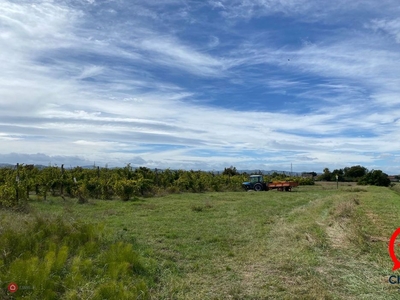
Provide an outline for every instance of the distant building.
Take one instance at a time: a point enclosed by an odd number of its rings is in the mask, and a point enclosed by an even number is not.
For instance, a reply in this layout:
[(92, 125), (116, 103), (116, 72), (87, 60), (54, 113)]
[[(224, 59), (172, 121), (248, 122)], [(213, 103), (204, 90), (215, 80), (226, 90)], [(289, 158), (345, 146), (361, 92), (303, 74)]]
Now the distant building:
[(389, 178), (391, 182), (399, 182), (398, 176), (392, 175), (388, 176), (388, 178)]

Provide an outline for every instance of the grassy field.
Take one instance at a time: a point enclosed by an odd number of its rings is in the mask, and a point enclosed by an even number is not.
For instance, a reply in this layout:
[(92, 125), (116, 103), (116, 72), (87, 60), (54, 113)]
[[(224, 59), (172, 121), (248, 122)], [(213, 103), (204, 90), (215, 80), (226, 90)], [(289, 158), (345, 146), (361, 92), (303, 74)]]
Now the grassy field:
[[(92, 200), (88, 204), (80, 205), (74, 200), (51, 199), (47, 202), (31, 201), (29, 213), (0, 211), (0, 230), (24, 231), (38, 215), (42, 217), (51, 216), (70, 222), (80, 221), (99, 224), (103, 228), (102, 243), (106, 245), (121, 241), (133, 245), (141, 260), (141, 268), (148, 270), (139, 274), (148, 287), (148, 292), (137, 298), (164, 299), (398, 299), (400, 295), (399, 286), (388, 282), (389, 276), (399, 272), (392, 272), (392, 263), (388, 254), (388, 242), (393, 231), (400, 226), (400, 194), (394, 189), (347, 184), (342, 184), (336, 190), (336, 183), (297, 187), (293, 192), (254, 192), (181, 194), (155, 198), (147, 198), (129, 202)], [(5, 292), (8, 282), (18, 279), (2, 277), (3, 294), (11, 299), (18, 298), (18, 292), (13, 296)], [(112, 293), (107, 296), (85, 294), (88, 299), (121, 299)], [(66, 299), (79, 299), (79, 293), (70, 289), (62, 296)], [(93, 289), (97, 283), (94, 276), (90, 285)], [(67, 259), (64, 264), (72, 263)], [(76, 289), (83, 289), (77, 284)]]

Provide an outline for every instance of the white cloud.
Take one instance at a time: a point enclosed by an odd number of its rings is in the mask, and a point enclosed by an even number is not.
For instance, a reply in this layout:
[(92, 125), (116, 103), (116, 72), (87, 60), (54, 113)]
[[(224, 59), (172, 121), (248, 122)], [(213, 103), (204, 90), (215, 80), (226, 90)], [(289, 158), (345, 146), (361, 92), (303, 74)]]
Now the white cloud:
[[(258, 33), (249, 33), (244, 38), (235, 33), (234, 37), (240, 41), (226, 50), (225, 40), (231, 32), (225, 23), (219, 32), (204, 32), (187, 40), (179, 28), (170, 29), (171, 23), (162, 30), (147, 19), (150, 15), (141, 15), (145, 20), (116, 20), (121, 12), (116, 7), (113, 22), (96, 23), (89, 12), (55, 2), (6, 2), (0, 3), (0, 61), (2, 68), (0, 75), (0, 141), (0, 158), (10, 161), (18, 159), (49, 161), (56, 157), (81, 164), (94, 161), (118, 165), (131, 161), (157, 167), (199, 167), (211, 169), (231, 165), (254, 167), (288, 165), (288, 160), (308, 168), (337, 163), (345, 164), (360, 163), (374, 165), (377, 160), (392, 158), (370, 154), (377, 151), (392, 154), (400, 149), (399, 94), (398, 74), (400, 55), (390, 47), (377, 43), (380, 38), (363, 33), (322, 38), (320, 42), (299, 44), (295, 47), (279, 47), (275, 44), (257, 39)], [(220, 10), (230, 16), (251, 17), (278, 12), (295, 15), (313, 12), (314, 22), (318, 13), (314, 8), (323, 4), (300, 1), (247, 1), (209, 1), (216, 11)], [(291, 103), (284, 107), (273, 96), (264, 103), (258, 103), (259, 111), (241, 110), (228, 105), (218, 105), (212, 98), (225, 100), (231, 95), (226, 91), (259, 90), (264, 94), (267, 88), (269, 94), (280, 91)], [(382, 30), (396, 36), (397, 22), (376, 19), (373, 30)], [(326, 12), (345, 9), (344, 2), (327, 4)], [(137, 4), (152, 13), (152, 20), (160, 15), (156, 8), (143, 7)], [(210, 86), (215, 90), (214, 94), (205, 93)], [(194, 16), (182, 15), (183, 22)], [(349, 3), (351, 10), (360, 4)], [(26, 156), (8, 155), (24, 152)], [(169, 5), (178, 5), (180, 1), (172, 1)], [(239, 99), (244, 104), (252, 99)], [(100, 2), (88, 1), (96, 7)], [(36, 153), (45, 153), (41, 159)], [(373, 6), (369, 1), (365, 9)], [(190, 6), (184, 9), (190, 14)]]
[(394, 37), (396, 42), (400, 44), (400, 18), (396, 18), (398, 19), (388, 20), (384, 19), (374, 20), (370, 23), (372, 24), (366, 26), (367, 28), (371, 28), (377, 31), (381, 30), (389, 34)]
[(167, 65), (186, 70), (197, 75), (204, 76), (216, 76), (220, 75), (223, 68), (222, 62), (208, 55), (199, 52), (187, 46), (183, 45), (177, 41), (169, 38), (165, 38), (158, 36), (157, 38), (145, 39), (140, 43), (140, 48), (158, 55), (151, 58), (156, 62), (162, 65)]
[(83, 79), (93, 77), (102, 74), (104, 70), (104, 68), (100, 66), (85, 66), (82, 71), (82, 73), (76, 78), (81, 79)]
[(217, 47), (220, 43), (220, 41), (218, 37), (214, 36), (210, 36), (208, 46), (209, 48), (213, 48)]
[(4, 133), (0, 133), (0, 140), (7, 141), (13, 141), (20, 140), (21, 138), (17, 136), (15, 136), (8, 134)]
[(209, 1), (209, 4), (214, 8), (220, 8), (225, 9), (225, 6), (219, 1)]
[(316, 1), (300, 0), (222, 0), (220, 1), (210, 1), (210, 6), (224, 8), (221, 14), (226, 17), (231, 19), (240, 18), (251, 18), (280, 13), (288, 17), (291, 16), (299, 17), (304, 22), (311, 22), (334, 23), (338, 22), (346, 18), (352, 12), (352, 18), (358, 17), (353, 14), (375, 13), (379, 11), (383, 14), (395, 14), (399, 9), (396, 1), (392, 0), (387, 0), (379, 2), (372, 0), (356, 0), (352, 1), (340, 0), (335, 1), (325, 0)]

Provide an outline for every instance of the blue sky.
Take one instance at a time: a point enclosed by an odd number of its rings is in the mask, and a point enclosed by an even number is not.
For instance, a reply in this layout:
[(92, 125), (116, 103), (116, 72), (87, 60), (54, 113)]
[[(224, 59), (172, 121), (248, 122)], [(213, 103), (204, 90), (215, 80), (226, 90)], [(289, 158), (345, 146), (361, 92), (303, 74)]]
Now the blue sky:
[(119, 0), (9, 1), (0, 1), (0, 162), (84, 165), (88, 164), (120, 166), (130, 163), (134, 166), (215, 170), (233, 165), (240, 169), (290, 170), (291, 163), (294, 171), (321, 171), (326, 167), (332, 169), (361, 164), (369, 169), (380, 169), (391, 174), (398, 174), (400, 169), (400, 8), (395, 0), (334, 1), (278, 0), (222, 0), (218, 1), (160, 0), (138, 1)]

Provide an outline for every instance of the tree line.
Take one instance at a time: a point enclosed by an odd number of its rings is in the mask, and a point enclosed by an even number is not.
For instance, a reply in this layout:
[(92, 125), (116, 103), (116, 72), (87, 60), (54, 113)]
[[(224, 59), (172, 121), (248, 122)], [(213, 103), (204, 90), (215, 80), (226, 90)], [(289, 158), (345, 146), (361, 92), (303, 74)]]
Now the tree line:
[(356, 182), (361, 185), (389, 186), (391, 182), (387, 174), (379, 170), (371, 170), (359, 165), (350, 167), (346, 167), (342, 169), (336, 169), (331, 172), (328, 168), (324, 168), (322, 174), (316, 177), (317, 180), (331, 181), (350, 182)]

